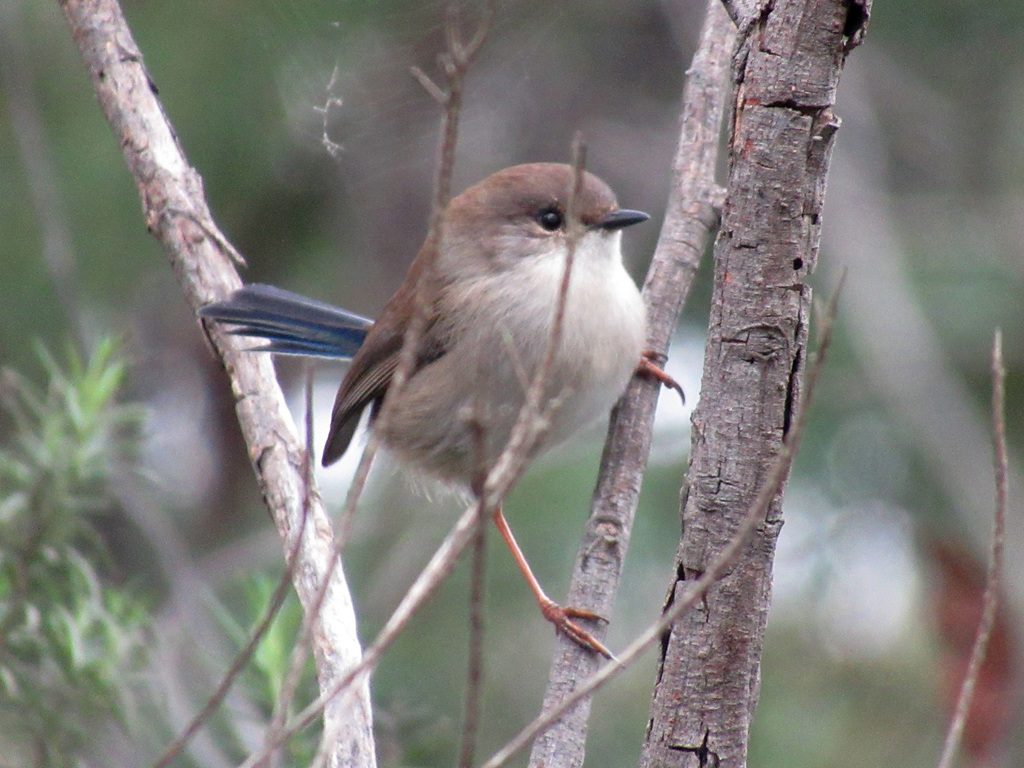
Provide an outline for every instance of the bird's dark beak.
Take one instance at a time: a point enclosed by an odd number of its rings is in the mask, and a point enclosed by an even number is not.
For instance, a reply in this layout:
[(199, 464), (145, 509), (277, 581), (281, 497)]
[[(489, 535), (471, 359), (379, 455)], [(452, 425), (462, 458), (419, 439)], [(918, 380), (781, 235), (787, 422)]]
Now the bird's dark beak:
[(598, 228), (610, 231), (619, 229), (646, 221), (651, 217), (648, 214), (637, 210), (619, 209), (608, 214), (596, 224)]

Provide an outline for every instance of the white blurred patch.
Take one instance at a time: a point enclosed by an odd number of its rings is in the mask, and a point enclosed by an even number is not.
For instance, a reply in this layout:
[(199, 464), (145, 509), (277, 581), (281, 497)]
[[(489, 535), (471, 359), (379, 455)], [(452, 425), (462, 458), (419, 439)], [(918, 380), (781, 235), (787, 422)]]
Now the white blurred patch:
[(914, 552), (912, 521), (906, 510), (887, 502), (869, 500), (836, 509), (818, 491), (792, 486), (784, 503), (786, 521), (779, 541), (774, 574), (774, 597), (771, 621), (795, 625), (817, 634), (836, 655), (869, 657), (889, 655), (895, 646), (906, 641), (920, 612), (921, 576)]
[[(344, 371), (335, 365), (317, 367), (314, 371), (312, 402), (313, 424), (313, 449), (316, 480), (323, 498), (329, 502), (328, 507), (333, 509), (341, 506), (351, 485), (361, 459), (366, 440), (366, 426), (369, 415), (368, 410), (363, 414), (350, 447), (337, 462), (326, 468), (321, 465), (321, 455), (329, 429), (334, 402)], [(285, 392), (287, 405), (299, 430), (301, 440), (305, 442), (306, 405), (304, 382), (300, 379)]]
[(152, 479), (163, 503), (180, 510), (196, 510), (203, 504), (214, 483), (214, 473), (218, 470), (219, 460), (210, 441), (207, 426), (211, 402), (202, 373), (188, 359), (175, 360), (174, 372), (146, 403), (147, 414), (141, 462), (145, 475)]
[(664, 387), (659, 397), (656, 413), (650, 462), (661, 464), (674, 464), (687, 460), (690, 445), (691, 417), (699, 396), (706, 336), (704, 332), (691, 327), (683, 327), (672, 341), (665, 369), (683, 388), (686, 398), (685, 406), (681, 403), (677, 393)]

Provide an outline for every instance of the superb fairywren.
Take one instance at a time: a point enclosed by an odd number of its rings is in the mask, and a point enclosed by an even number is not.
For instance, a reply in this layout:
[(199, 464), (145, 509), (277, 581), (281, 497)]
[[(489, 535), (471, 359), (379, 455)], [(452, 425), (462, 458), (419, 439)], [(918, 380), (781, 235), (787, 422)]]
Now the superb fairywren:
[[(564, 164), (537, 163), (512, 167), (494, 174), (452, 199), (445, 213), (443, 235), (431, 264), (423, 250), (376, 322), (271, 286), (248, 285), (223, 302), (202, 307), (200, 316), (238, 326), (231, 332), (268, 339), (267, 352), (352, 359), (335, 401), (323, 456), (325, 466), (338, 460), (350, 444), (362, 411), (369, 407), (373, 418), (387, 394), (415, 308), (417, 289), (428, 298), (425, 322), (408, 380), (383, 427), (382, 442), (399, 459), (442, 480), (471, 487), (482, 467), (491, 467), (505, 447), (525, 401), (526, 392), (547, 352), (569, 248), (575, 253), (564, 308), (562, 332), (543, 391), (545, 403), (554, 406), (535, 452), (540, 453), (608, 414), (638, 368), (677, 388), (676, 384), (645, 356), (646, 315), (639, 291), (622, 264), (621, 229), (648, 220), (646, 213), (620, 208), (610, 188), (596, 176), (584, 172), (573, 205), (579, 222), (570, 222), (568, 209), (575, 180), (574, 169)], [(580, 644), (610, 656), (604, 646), (569, 618), (599, 618), (589, 612), (561, 608), (546, 596), (534, 578), (499, 508), (493, 517), (540, 602), (544, 616)]]

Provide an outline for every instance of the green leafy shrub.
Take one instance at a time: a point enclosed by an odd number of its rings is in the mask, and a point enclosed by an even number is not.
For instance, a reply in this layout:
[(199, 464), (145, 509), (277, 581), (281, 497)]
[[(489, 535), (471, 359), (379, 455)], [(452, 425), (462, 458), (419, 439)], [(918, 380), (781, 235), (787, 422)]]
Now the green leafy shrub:
[(95, 564), (106, 558), (94, 525), (96, 514), (111, 507), (109, 482), (117, 465), (130, 452), (139, 419), (139, 409), (116, 402), (126, 371), (116, 343), (105, 339), (86, 360), (71, 351), (63, 365), (41, 346), (36, 348), (47, 378), (41, 387), (8, 368), (0, 372), (0, 400), (12, 426), (0, 447), (0, 750), (2, 765), (71, 766), (96, 736), (98, 728), (114, 719), (126, 722), (131, 708), (132, 673), (143, 666), (146, 618), (142, 605), (123, 588), (105, 584)]

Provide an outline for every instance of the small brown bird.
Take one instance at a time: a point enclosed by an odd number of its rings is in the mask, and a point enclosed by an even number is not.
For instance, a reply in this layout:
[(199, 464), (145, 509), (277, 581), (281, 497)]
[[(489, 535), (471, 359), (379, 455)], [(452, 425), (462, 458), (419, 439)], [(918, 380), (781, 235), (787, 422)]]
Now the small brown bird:
[[(322, 461), (325, 466), (337, 461), (348, 448), (364, 408), (370, 407), (373, 421), (387, 393), (414, 310), (418, 282), (424, 277), (430, 302), (413, 369), (383, 428), (382, 442), (399, 459), (433, 477), (471, 489), (482, 466), (491, 467), (504, 450), (525, 401), (527, 389), (546, 355), (570, 243), (568, 205), (574, 182), (574, 169), (562, 164), (537, 163), (512, 167), (495, 173), (451, 200), (435, 262), (427, 270), (424, 252), (413, 262), (406, 278), (374, 323), (345, 311), (268, 286), (246, 286), (226, 301), (202, 308), (201, 316), (239, 326), (232, 332), (269, 339), (266, 351), (353, 359), (336, 397)], [(562, 335), (544, 389), (544, 405), (552, 405), (550, 423), (534, 453), (540, 453), (608, 414), (635, 371), (645, 372), (678, 389), (677, 385), (645, 356), (646, 315), (639, 292), (622, 264), (621, 229), (649, 219), (646, 213), (619, 208), (612, 190), (597, 177), (585, 172), (575, 205), (582, 227), (574, 242), (574, 260), (565, 301)], [(493, 518), (549, 621), (579, 644), (611, 657), (604, 646), (572, 618), (599, 619), (592, 612), (563, 608), (547, 597), (531, 571), (499, 507)]]

